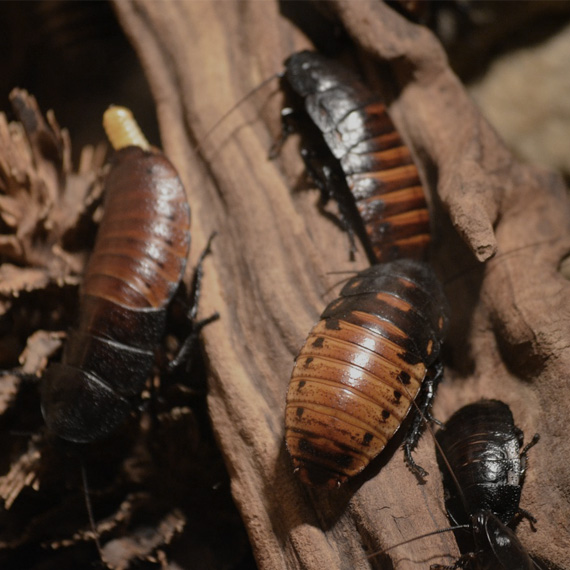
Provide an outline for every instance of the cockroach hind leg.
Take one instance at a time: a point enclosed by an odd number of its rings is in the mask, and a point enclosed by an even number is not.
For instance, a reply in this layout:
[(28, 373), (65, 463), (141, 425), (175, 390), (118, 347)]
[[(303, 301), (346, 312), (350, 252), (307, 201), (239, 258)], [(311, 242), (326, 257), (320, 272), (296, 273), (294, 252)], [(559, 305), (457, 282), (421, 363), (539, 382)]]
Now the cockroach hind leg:
[(167, 369), (167, 373), (172, 373), (178, 369), (184, 362), (186, 371), (190, 370), (193, 362), (192, 353), (197, 349), (199, 337), (202, 329), (209, 324), (219, 319), (220, 316), (218, 312), (215, 313), (206, 318), (193, 323), (192, 327), (192, 331), (184, 340), (176, 354), (169, 363)]
[(528, 452), (532, 447), (538, 443), (540, 439), (540, 435), (536, 432), (530, 442), (526, 444), (522, 451), (521, 450), (520, 457), (523, 458), (524, 456), (525, 460), (528, 453)]
[(426, 376), (417, 399), (417, 409), (404, 443), (405, 460), (412, 472), (421, 479), (425, 479), (428, 474), (424, 469), (415, 463), (412, 456), (412, 452), (416, 447), (422, 434), (426, 421), (435, 421), (431, 413), (431, 409), (437, 388), (443, 376), (443, 365), (438, 361)]
[(536, 533), (536, 529), (535, 525), (536, 525), (538, 521), (537, 520), (530, 512), (525, 509), (519, 507), (516, 514), (518, 515), (520, 521), (523, 518), (528, 520), (531, 528)]
[(426, 410), (426, 405), (428, 408), (431, 402), (424, 400), (422, 403), (418, 404), (418, 409), (414, 415), (412, 423), (407, 434), (403, 445), (405, 461), (413, 474), (421, 480), (424, 480), (429, 473), (415, 462), (412, 456), (412, 452), (416, 447), (422, 434)]
[(424, 400), (420, 405), (420, 418), (425, 418), (426, 422), (434, 423), (443, 429), (445, 424), (433, 416), (432, 411), (433, 400), (434, 400), (437, 389), (443, 377), (443, 366), (441, 362), (437, 362), (428, 373), (424, 382), (423, 388), (424, 392), (423, 396)]
[[(317, 206), (320, 213), (331, 220), (348, 233), (349, 243), (349, 260), (354, 261), (357, 249), (356, 244), (354, 222), (351, 220), (356, 220), (356, 213), (352, 211), (352, 207), (348, 198), (349, 192), (346, 186), (346, 181), (339, 167), (329, 164), (325, 156), (315, 148), (304, 146), (300, 147), (300, 154), (304, 162), (307, 174), (314, 183), (320, 192), (319, 200)], [(332, 198), (338, 204), (338, 216), (331, 213), (324, 208)]]
[(426, 412), (426, 420), (437, 425), (440, 429), (444, 429), (445, 425), (442, 421), (434, 417), (433, 415), (430, 409), (430, 411)]
[(217, 232), (213, 230), (208, 240), (206, 245), (200, 255), (194, 272), (189, 299), (193, 300), (187, 313), (187, 317), (190, 321), (194, 321), (196, 319), (201, 291), (201, 287), (203, 275), (203, 264), (205, 259), (211, 252), (211, 246), (213, 239), (217, 236)]
[[(331, 182), (333, 178), (327, 178), (326, 167), (322, 168), (323, 175), (318, 175), (317, 170), (309, 166), (307, 160), (305, 161), (307, 172), (319, 190), (320, 194), (317, 207), (320, 214), (329, 219), (347, 233), (349, 242), (349, 260), (354, 262), (357, 249), (356, 245), (355, 230), (351, 221), (351, 215), (348, 207)], [(326, 207), (331, 199), (336, 201), (339, 209), (338, 216), (328, 211)], [(301, 152), (304, 159), (303, 152)]]
[(412, 473), (417, 477), (423, 481), (430, 474), (426, 470), (416, 463), (412, 456), (412, 451), (415, 446), (407, 443), (404, 443), (404, 449), (405, 461)]
[(320, 207), (324, 207), (332, 197), (336, 196), (333, 184), (333, 172), (321, 155), (313, 148), (302, 146), (299, 151), (305, 165), (307, 175), (314, 183), (319, 190), (320, 194), (318, 205)]
[(212, 241), (216, 236), (218, 232), (213, 231), (210, 236), (205, 247), (200, 256), (194, 274), (191, 291), (189, 297), (193, 301), (187, 313), (187, 318), (191, 325), (191, 330), (182, 343), (176, 354), (168, 365), (167, 372), (172, 373), (184, 363), (187, 371), (191, 368), (193, 360), (191, 356), (197, 345), (200, 334), (203, 328), (209, 324), (217, 320), (220, 316), (218, 312), (198, 321), (196, 319), (201, 292), (201, 288), (203, 275), (203, 264), (205, 259), (211, 252)]

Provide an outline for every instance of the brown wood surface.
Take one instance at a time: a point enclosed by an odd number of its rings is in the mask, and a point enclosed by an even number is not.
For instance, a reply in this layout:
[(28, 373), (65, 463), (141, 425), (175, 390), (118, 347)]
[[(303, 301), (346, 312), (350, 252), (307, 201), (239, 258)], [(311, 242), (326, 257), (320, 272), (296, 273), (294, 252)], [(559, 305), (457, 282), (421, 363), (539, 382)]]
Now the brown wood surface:
[[(193, 263), (211, 231), (219, 232), (206, 268), (201, 314), (218, 310), (222, 318), (204, 331), (205, 347), (211, 369), (209, 404), (211, 419), (231, 476), (233, 496), (247, 527), (260, 569), (300, 568), (313, 569), (391, 568), (386, 558), (366, 559), (368, 553), (447, 524), (431, 437), (422, 438), (416, 460), (431, 472), (426, 484), (420, 485), (404, 465), (400, 449), (389, 449), (364, 474), (337, 492), (310, 491), (295, 480), (283, 442), (283, 414), (286, 390), (295, 355), (326, 302), (339, 290), (330, 288), (342, 277), (330, 272), (363, 268), (367, 263), (361, 249), (351, 263), (347, 236), (316, 209), (317, 191), (294, 192), (304, 175), (294, 137), (275, 161), (267, 160), (269, 149), (280, 132), (279, 113), (282, 97), (276, 79), (243, 101), (206, 139), (206, 135), (220, 117), (266, 78), (281, 70), (286, 55), (312, 45), (297, 26), (282, 14), (278, 2), (168, 2), (120, 0), (114, 7), (145, 68), (156, 102), (164, 150), (179, 169), (192, 207)], [(507, 401), (528, 438), (540, 431), (541, 441), (533, 451), (521, 505), (539, 518), (535, 534), (524, 521), (517, 532), (531, 553), (570, 566), (570, 442), (567, 425), (567, 373), (570, 363), (570, 285), (558, 272), (559, 261), (570, 248), (570, 210), (560, 177), (516, 161), (472, 104), (458, 79), (449, 70), (442, 48), (428, 30), (409, 23), (378, 1), (339, 1), (325, 5), (330, 18), (321, 20), (334, 33), (333, 19), (342, 20), (358, 49), (351, 54), (377, 88), (384, 87), (393, 119), (418, 158), (421, 175), (428, 182), (434, 220), (434, 264), (445, 281), (454, 313), (446, 356), (446, 375), (434, 411), (442, 420), (461, 405), (484, 395)], [(430, 563), (450, 563), (457, 552), (452, 535), (440, 535), (392, 550), (388, 555), (398, 569), (428, 568)]]

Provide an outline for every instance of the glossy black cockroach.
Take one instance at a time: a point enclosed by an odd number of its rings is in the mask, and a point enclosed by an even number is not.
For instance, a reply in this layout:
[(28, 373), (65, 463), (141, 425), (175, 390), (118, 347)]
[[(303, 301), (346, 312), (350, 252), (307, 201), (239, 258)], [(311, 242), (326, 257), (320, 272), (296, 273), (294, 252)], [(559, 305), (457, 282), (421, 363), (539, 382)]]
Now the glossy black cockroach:
[[(360, 272), (346, 283), (337, 299), (329, 304), (310, 333), (296, 360), (288, 390), (286, 412), (286, 444), (296, 472), (304, 483), (316, 486), (336, 487), (358, 473), (379, 454), (401, 425), (415, 400), (423, 414), (427, 416), (442, 373), (439, 355), (448, 320), (448, 306), (439, 282), (430, 267), (422, 261), (404, 259), (372, 266)], [(420, 436), (423, 417), (416, 413), (404, 446), (406, 462), (416, 474), (423, 476), (427, 473), (414, 462), (411, 454)]]
[(517, 514), (536, 522), (534, 518), (519, 505), (527, 462), (527, 452), (539, 440), (537, 433), (525, 447), (523, 432), (516, 426), (509, 405), (497, 400), (482, 400), (459, 409), (436, 434), (438, 460), (443, 476), (446, 509), (453, 525), (466, 525), (472, 537), (474, 548), (458, 560), (452, 568), (466, 567), (472, 561), (480, 568), (501, 568), (506, 570), (533, 569), (533, 562), (512, 530), (507, 526)]
[(283, 80), (291, 105), (283, 110), (283, 141), (290, 132), (298, 130), (302, 138), (301, 153), (308, 172), (321, 191), (323, 204), (331, 197), (338, 201), (341, 220), (351, 236), (354, 228), (361, 234), (369, 256), (373, 262), (392, 260), (402, 257), (424, 259), (430, 239), (430, 227), (425, 195), (417, 170), (408, 148), (403, 142), (379, 97), (360, 81), (356, 74), (339, 63), (314, 52), (302, 51), (286, 59)]
[(49, 364), (40, 384), (42, 412), (49, 431), (65, 441), (82, 443), (100, 440), (111, 434), (135, 407), (154, 362), (154, 351), (164, 334), (167, 308), (180, 283), (185, 267), (190, 244), (190, 210), (182, 183), (175, 168), (162, 153), (150, 147), (127, 109), (112, 107), (104, 114), (104, 126), (115, 152), (105, 183), (105, 206), (93, 253), (89, 260), (80, 292), (78, 324), (68, 335), (61, 362)]
[[(456, 570), (460, 568), (475, 568), (481, 570), (530, 570), (543, 567), (532, 559), (509, 525), (518, 514), (536, 523), (532, 515), (519, 507), (519, 503), (526, 469), (528, 451), (539, 439), (538, 434), (523, 448), (523, 433), (514, 423), (509, 406), (499, 400), (482, 400), (459, 409), (436, 434), (436, 453), (443, 478), (446, 510), (453, 526), (416, 537), (382, 551), (383, 553), (399, 546), (443, 532), (455, 531), (462, 551), (466, 552), (451, 566), (432, 564), (430, 570)], [(369, 556), (378, 556), (379, 552)]]

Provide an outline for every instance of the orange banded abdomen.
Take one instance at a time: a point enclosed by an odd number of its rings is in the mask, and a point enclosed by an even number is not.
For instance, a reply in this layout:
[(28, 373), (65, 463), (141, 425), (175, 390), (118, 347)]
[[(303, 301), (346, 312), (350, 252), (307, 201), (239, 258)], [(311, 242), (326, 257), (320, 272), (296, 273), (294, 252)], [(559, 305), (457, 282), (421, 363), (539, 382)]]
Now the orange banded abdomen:
[(286, 412), (286, 442), (295, 470), (306, 484), (335, 487), (361, 471), (381, 452), (402, 424), (420, 391), (428, 369), (437, 361), (447, 320), (445, 300), (439, 283), (427, 265), (410, 259), (370, 267), (346, 283), (339, 297), (328, 306), (311, 332), (296, 360), (288, 390)]
[[(362, 139), (356, 148), (352, 148), (339, 160), (347, 179), (348, 186), (354, 198), (357, 209), (362, 219), (369, 242), (377, 262), (401, 257), (424, 258), (430, 241), (430, 220), (423, 187), (408, 147), (404, 143), (397, 132), (382, 103), (376, 102), (352, 112), (369, 115), (368, 128), (362, 131)], [(375, 126), (390, 124), (391, 131), (380, 130)]]

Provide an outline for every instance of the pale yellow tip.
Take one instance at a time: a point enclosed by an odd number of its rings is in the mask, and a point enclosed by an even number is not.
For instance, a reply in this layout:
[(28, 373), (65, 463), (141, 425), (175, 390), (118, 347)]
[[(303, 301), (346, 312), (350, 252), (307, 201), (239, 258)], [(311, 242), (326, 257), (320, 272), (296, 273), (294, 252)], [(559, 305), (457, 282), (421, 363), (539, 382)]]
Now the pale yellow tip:
[(149, 150), (150, 145), (140, 129), (132, 113), (128, 108), (119, 106), (111, 106), (103, 113), (103, 127), (110, 142), (114, 149), (118, 150), (128, 146), (137, 146), (145, 150)]

